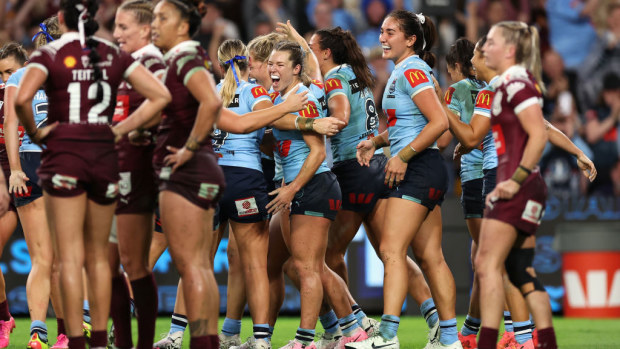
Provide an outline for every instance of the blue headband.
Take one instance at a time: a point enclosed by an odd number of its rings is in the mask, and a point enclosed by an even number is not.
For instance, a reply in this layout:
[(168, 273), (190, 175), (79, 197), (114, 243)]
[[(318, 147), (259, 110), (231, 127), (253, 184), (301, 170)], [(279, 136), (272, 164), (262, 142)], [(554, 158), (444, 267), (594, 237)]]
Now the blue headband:
[(234, 61), (243, 60), (244, 60), (248, 57), (244, 56), (239, 56), (237, 55), (227, 61), (225, 61), (225, 64), (227, 64), (231, 67), (237, 86), (239, 86), (239, 80), (235, 69), (234, 68)]
[(52, 41), (54, 41), (53, 37), (50, 35), (47, 27), (44, 23), (40, 23), (39, 26), (41, 29), (41, 31), (40, 31), (33, 36), (32, 41), (34, 42), (37, 37), (42, 34), (44, 34), (46, 37), (48, 43)]

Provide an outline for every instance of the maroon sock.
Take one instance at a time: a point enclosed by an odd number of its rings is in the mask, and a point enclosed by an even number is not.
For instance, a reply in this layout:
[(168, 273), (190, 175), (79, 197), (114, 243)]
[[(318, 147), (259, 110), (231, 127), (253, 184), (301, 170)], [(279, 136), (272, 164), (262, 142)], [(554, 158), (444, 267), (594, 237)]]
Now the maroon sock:
[(209, 336), (211, 340), (211, 348), (214, 349), (219, 348), (219, 339), (218, 335), (209, 335)]
[(153, 340), (155, 333), (155, 326), (158, 309), (158, 298), (157, 287), (152, 273), (151, 273), (144, 277), (130, 282), (134, 293), (134, 300), (138, 321), (138, 343), (136, 349), (152, 349), (153, 345)]
[(498, 334), (498, 329), (496, 329), (485, 327), (481, 327), (478, 339), (478, 349), (495, 349), (497, 344)]
[(112, 278), (112, 294), (110, 311), (114, 326), (115, 346), (119, 348), (133, 348), (131, 328), (131, 313), (129, 291), (127, 284), (123, 275), (119, 275)]
[(557, 349), (557, 345), (555, 333), (553, 327), (549, 327), (549, 328), (542, 329), (538, 329), (538, 348), (551, 349)]
[(6, 301), (0, 303), (0, 320), (5, 321), (9, 321), (11, 317), (11, 315), (9, 311), (8, 300), (4, 300)]
[(86, 337), (82, 336), (77, 336), (79, 337), (69, 337), (69, 349), (85, 349), (86, 347)]
[(190, 340), (190, 349), (214, 349), (214, 347), (212, 347), (212, 340), (208, 334), (207, 336), (191, 337)]
[(66, 335), (66, 331), (64, 321), (62, 318), (57, 318), (57, 335), (61, 335), (62, 334)]
[(93, 348), (101, 347), (106, 348), (107, 346), (107, 331), (105, 330), (102, 330), (98, 331), (92, 331), (90, 339), (90, 347)]

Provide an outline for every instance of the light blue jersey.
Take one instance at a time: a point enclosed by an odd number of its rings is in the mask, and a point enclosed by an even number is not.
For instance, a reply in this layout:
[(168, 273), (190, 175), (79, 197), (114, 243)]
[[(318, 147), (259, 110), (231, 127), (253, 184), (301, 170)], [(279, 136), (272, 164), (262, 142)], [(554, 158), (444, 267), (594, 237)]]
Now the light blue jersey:
[[(477, 96), (474, 110), (474, 114), (478, 114), (490, 118), (491, 116), (491, 107), (495, 92), (493, 85), (498, 78), (497, 76), (491, 80), (489, 84), (480, 91)], [(498, 164), (497, 152), (496, 151), (495, 144), (491, 129), (483, 140), (481, 144), (483, 156), (483, 170), (497, 168)]]
[[(476, 98), (480, 90), (486, 86), (486, 83), (476, 80), (467, 78), (457, 82), (449, 87), (444, 98), (450, 110), (460, 117), (463, 122), (469, 124), (473, 115)], [(483, 177), (483, 154), (481, 149), (473, 149), (472, 151), (461, 156), (461, 167), (460, 174), (462, 183)]]
[[(36, 127), (39, 128), (46, 126), (48, 115), (48, 101), (47, 96), (44, 90), (42, 88), (36, 92), (32, 102), (32, 108)], [(43, 150), (29, 138), (27, 134), (24, 134), (21, 146), (19, 148), (19, 152), (40, 152)], [(26, 69), (25, 67), (19, 69), (12, 74), (7, 81), (6, 86), (7, 87), (13, 86), (17, 88)]]
[[(264, 127), (248, 134), (236, 134), (216, 129), (214, 131), (212, 139), (213, 148), (218, 157), (218, 164), (222, 166), (233, 166), (254, 169), (262, 172), (261, 159), (259, 147), (264, 134)], [(270, 101), (270, 97), (264, 87), (241, 80), (239, 85), (236, 89), (233, 99), (227, 108), (240, 115), (244, 115), (251, 112), (258, 103), (264, 101)], [(222, 87), (221, 81), (217, 86), (218, 93)]]
[(356, 76), (351, 66), (344, 64), (333, 68), (325, 74), (325, 89), (328, 100), (338, 95), (342, 95), (346, 97), (350, 105), (350, 115), (348, 125), (337, 134), (331, 138), (331, 149), (333, 153), (334, 162), (337, 162), (356, 158), (356, 147), (360, 141), (378, 135), (378, 117), (372, 92), (369, 88), (361, 89)]
[[(388, 118), (388, 129), (390, 145), (390, 154), (395, 155), (417, 137), (425, 126), (428, 124), (428, 120), (421, 112), (412, 99), (416, 95), (420, 92), (427, 89), (435, 89), (431, 77), (431, 68), (421, 59), (417, 55), (413, 55), (396, 65), (387, 83), (382, 102), (384, 111)], [(435, 141), (429, 148), (438, 149)]]
[[(276, 140), (276, 149), (274, 153), (276, 164), (276, 174), (273, 180), (278, 180), (278, 164), (280, 165), (284, 176), (285, 183), (289, 183), (295, 179), (299, 173), (303, 164), (310, 153), (310, 149), (304, 141), (302, 132), (297, 130), (290, 130), (284, 131), (273, 128), (273, 133)], [(305, 117), (316, 118), (321, 118), (320, 103), (313, 93), (308, 93), (308, 107), (294, 114)], [(324, 160), (314, 175), (329, 171), (326, 161)], [(279, 94), (275, 97), (274, 105), (282, 103), (286, 97)], [(300, 87), (297, 92), (298, 93), (310, 90), (302, 84), (299, 84)]]

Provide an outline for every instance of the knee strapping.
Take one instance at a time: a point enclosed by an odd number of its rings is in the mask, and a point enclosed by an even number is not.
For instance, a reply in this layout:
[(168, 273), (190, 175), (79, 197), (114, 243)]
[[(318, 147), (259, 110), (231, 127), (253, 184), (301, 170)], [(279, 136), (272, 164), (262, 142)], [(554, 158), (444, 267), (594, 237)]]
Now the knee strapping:
[[(506, 260), (505, 265), (506, 271), (512, 284), (516, 286), (524, 295), (524, 296), (535, 290), (540, 291), (545, 291), (544, 287), (537, 277), (528, 272), (528, 268), (531, 268), (535, 252), (533, 248), (528, 248), (524, 249), (512, 249)], [(533, 284), (534, 289), (526, 292), (523, 291), (522, 286), (530, 283)]]

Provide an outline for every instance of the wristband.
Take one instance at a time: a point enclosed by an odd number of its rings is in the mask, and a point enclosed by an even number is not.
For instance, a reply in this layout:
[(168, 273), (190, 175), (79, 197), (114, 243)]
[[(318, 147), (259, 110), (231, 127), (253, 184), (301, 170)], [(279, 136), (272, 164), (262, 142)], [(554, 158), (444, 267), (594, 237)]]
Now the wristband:
[(397, 155), (403, 162), (408, 163), (417, 153), (417, 151), (410, 145), (401, 150)]
[(370, 138), (370, 140), (375, 148), (378, 149), (379, 149), (387, 145), (387, 143), (382, 136), (378, 136)]
[(519, 165), (519, 166), (515, 171), (511, 178), (512, 180), (516, 182), (520, 185), (528, 178), (531, 173), (531, 170), (521, 165)]
[(194, 139), (188, 139), (185, 145), (185, 148), (190, 151), (194, 152), (198, 150), (199, 150), (200, 146), (199, 142), (198, 142)]
[(314, 118), (300, 117), (302, 116), (298, 117), (299, 121), (298, 123), (296, 118), (296, 126), (298, 126), (298, 130), (305, 131), (312, 131), (313, 129)]
[(299, 119), (300, 121), (301, 116), (297, 116), (295, 120), (295, 128), (298, 130), (300, 130), (299, 123)]

